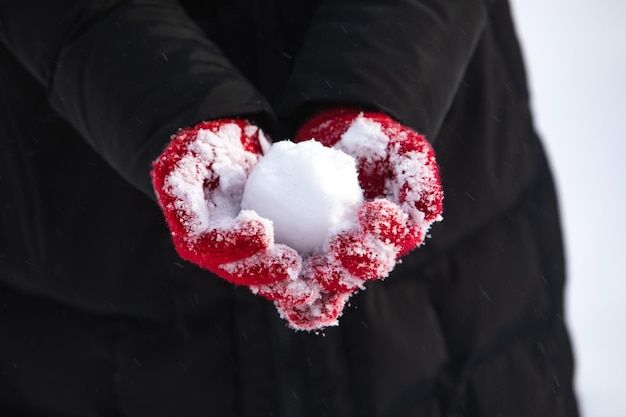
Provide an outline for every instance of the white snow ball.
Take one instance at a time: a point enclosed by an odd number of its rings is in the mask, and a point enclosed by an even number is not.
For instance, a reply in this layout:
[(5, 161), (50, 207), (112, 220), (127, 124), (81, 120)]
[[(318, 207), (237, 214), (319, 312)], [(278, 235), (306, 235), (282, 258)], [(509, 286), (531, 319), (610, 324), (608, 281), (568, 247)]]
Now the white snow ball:
[(355, 160), (349, 155), (339, 150), (326, 147), (314, 140), (297, 143), (285, 141), (275, 143), (253, 169), (248, 178), (243, 194), (241, 208), (245, 210), (253, 210), (259, 215), (273, 222), (276, 242), (288, 245), (302, 254), (309, 254), (320, 251), (330, 228), (342, 222), (354, 219), (357, 211), (363, 201), (363, 194), (359, 184)]

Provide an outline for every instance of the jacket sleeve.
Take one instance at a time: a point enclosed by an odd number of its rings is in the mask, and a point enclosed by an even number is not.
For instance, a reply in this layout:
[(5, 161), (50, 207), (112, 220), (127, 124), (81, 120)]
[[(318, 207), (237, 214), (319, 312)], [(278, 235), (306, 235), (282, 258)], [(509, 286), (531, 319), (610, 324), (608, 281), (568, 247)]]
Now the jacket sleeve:
[(324, 0), (312, 20), (301, 50), (297, 57), (285, 96), (278, 108), (279, 115), (287, 119), (304, 117), (318, 106), (336, 105), (357, 105), (369, 110), (382, 111), (422, 133), (432, 140), (436, 136), (487, 21), (489, 1), (481, 0)]
[(231, 116), (246, 116), (268, 121), (273, 120), (270, 107), (265, 100), (233, 66), (175, 2), (166, 0), (108, 1), (61, 0), (49, 1), (22, 0), (5, 0), (0, 3), (0, 39), (45, 88), (51, 104), (90, 144), (95, 150), (127, 180), (154, 199), (149, 175), (150, 165), (177, 129), (205, 120)]

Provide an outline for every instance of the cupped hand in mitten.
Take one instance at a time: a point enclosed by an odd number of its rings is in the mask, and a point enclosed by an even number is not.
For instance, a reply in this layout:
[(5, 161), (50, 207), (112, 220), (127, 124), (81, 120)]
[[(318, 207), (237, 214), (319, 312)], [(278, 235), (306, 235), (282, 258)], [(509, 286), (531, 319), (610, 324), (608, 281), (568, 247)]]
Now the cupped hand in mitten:
[(153, 164), (152, 179), (158, 201), (164, 213), (175, 248), (181, 257), (215, 273), (230, 282), (246, 285), (260, 285), (281, 281), (297, 275), (301, 267), (301, 258), (295, 250), (285, 245), (275, 244), (271, 222), (252, 211), (240, 209), (241, 198), (248, 175), (270, 145), (260, 129), (247, 121), (238, 119), (224, 119), (199, 124), (179, 131)]
[[(394, 265), (397, 260), (422, 243), (432, 223), (441, 219), (443, 191), (433, 149), (424, 136), (381, 113), (365, 112), (348, 108), (339, 108), (321, 112), (307, 121), (296, 134), (295, 141), (299, 142), (314, 139), (325, 145), (343, 151), (356, 159), (359, 181), (365, 197), (365, 202), (358, 213), (358, 221), (353, 228), (341, 232), (331, 238), (328, 246), (333, 259), (337, 259), (352, 278), (368, 280), (385, 277), (389, 271), (385, 264), (377, 261), (386, 257)], [(322, 281), (328, 290), (349, 286), (331, 274), (325, 273)]]
[(364, 288), (365, 281), (385, 278), (395, 266), (401, 257), (422, 243), (432, 223), (441, 219), (443, 192), (433, 149), (423, 136), (386, 115), (342, 108), (322, 112), (305, 123), (296, 135), (295, 141), (301, 143), (314, 140), (334, 149), (342, 151), (355, 159), (359, 182), (365, 198), (352, 219), (328, 231), (323, 250), (305, 258), (301, 272), (297, 279), (253, 287), (255, 291), (274, 301), (281, 314), (296, 328), (313, 329), (334, 324), (352, 293)]

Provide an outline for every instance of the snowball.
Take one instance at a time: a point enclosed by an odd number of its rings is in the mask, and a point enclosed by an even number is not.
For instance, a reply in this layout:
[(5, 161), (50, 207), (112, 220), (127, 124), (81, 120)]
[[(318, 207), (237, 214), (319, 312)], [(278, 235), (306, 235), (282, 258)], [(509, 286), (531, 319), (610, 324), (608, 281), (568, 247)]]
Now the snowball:
[(252, 170), (245, 186), (241, 205), (241, 209), (252, 210), (273, 222), (276, 242), (288, 245), (302, 254), (309, 254), (321, 251), (326, 237), (330, 228), (355, 217), (355, 213), (363, 202), (363, 194), (360, 187), (354, 158), (339, 150), (326, 147), (313, 139), (305, 142), (295, 143), (287, 141), (277, 142)]

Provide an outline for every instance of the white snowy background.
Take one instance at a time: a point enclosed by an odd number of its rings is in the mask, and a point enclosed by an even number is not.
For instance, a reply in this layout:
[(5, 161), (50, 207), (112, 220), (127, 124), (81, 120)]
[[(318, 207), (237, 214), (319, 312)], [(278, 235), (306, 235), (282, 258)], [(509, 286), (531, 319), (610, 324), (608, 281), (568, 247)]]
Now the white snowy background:
[(626, 119), (626, 0), (511, 0), (530, 79), (536, 125), (547, 149), (557, 180), (566, 238), (569, 278), (566, 294), (566, 318), (570, 325), (577, 360), (576, 383), (582, 414), (586, 417), (626, 417), (626, 281), (625, 265), (626, 255), (626, 135), (623, 130)]

